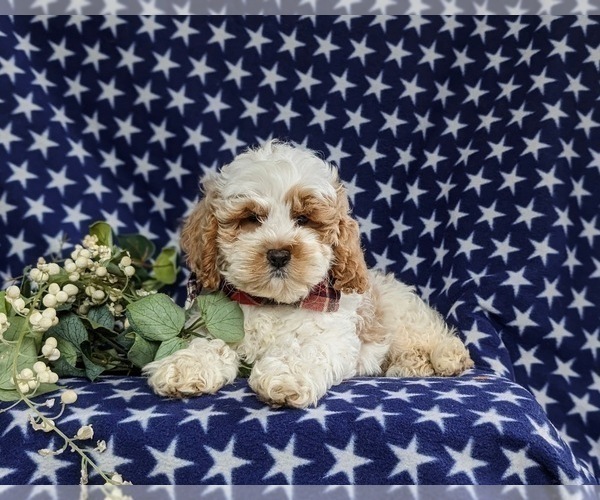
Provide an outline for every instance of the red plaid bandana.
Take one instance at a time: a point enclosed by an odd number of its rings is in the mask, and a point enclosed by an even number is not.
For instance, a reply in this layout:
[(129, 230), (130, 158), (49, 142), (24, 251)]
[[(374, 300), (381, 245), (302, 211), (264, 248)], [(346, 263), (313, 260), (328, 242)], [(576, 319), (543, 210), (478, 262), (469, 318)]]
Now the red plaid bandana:
[[(340, 292), (334, 289), (330, 279), (327, 278), (314, 287), (305, 298), (294, 304), (290, 304), (295, 307), (320, 312), (336, 312), (339, 308)], [(244, 305), (282, 305), (273, 299), (252, 296), (236, 288), (229, 283), (223, 280), (220, 285), (219, 289), (225, 293), (230, 299)], [(196, 276), (193, 272), (190, 276), (187, 287), (188, 299), (190, 303), (202, 292), (202, 284), (197, 280)]]

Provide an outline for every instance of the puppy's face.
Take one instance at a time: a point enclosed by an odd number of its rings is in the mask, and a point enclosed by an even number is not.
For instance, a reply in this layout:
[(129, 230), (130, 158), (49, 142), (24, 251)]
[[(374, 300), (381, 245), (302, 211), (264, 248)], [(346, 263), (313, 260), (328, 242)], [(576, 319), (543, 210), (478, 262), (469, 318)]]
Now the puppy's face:
[(295, 302), (305, 297), (311, 288), (326, 277), (334, 256), (330, 241), (335, 206), (333, 200), (327, 198), (317, 190), (294, 185), (286, 189), (277, 189), (285, 186), (268, 186), (269, 179), (262, 179), (264, 185), (260, 192), (254, 192), (251, 199), (241, 194), (228, 199), (227, 208), (217, 211), (220, 225), (219, 238), (219, 268), (221, 273), (231, 284), (250, 294), (273, 299), (285, 303)]
[[(280, 143), (269, 143), (261, 148), (241, 154), (215, 177), (204, 181), (205, 199), (188, 220), (182, 234), (182, 243), (188, 255), (188, 262), (196, 272), (200, 271), (205, 286), (213, 286), (222, 278), (249, 294), (272, 299), (284, 303), (293, 303), (305, 297), (314, 286), (331, 274), (335, 277), (338, 289), (361, 291), (366, 284), (366, 274), (357, 280), (357, 275), (366, 270), (360, 249), (357, 225), (348, 215), (348, 203), (344, 188), (339, 183), (336, 171), (312, 153)], [(360, 254), (354, 266), (348, 258), (352, 252)], [(353, 275), (348, 275), (348, 264)]]

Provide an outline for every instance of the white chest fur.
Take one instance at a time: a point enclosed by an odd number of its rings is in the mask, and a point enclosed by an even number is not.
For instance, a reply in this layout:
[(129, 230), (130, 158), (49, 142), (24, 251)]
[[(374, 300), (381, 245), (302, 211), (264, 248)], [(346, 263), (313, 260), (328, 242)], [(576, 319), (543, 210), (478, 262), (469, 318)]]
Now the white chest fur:
[(344, 295), (341, 300), (339, 310), (335, 312), (319, 312), (282, 305), (274, 306), (259, 306), (243, 305), (245, 338), (235, 348), (237, 354), (249, 364), (266, 355), (305, 358), (308, 352), (318, 358), (342, 355), (347, 361), (349, 369), (353, 370), (356, 363), (359, 345), (356, 329), (357, 316), (356, 311), (360, 298), (353, 295)]

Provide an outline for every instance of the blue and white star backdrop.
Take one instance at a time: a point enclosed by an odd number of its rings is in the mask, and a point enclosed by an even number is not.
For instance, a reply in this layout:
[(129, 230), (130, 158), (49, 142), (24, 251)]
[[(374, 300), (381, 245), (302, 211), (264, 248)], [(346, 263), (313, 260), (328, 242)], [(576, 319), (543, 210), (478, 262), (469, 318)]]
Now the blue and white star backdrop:
[[(591, 17), (222, 17), (0, 17), (0, 270), (4, 278), (20, 274), (22, 266), (58, 250), (64, 234), (73, 245), (95, 220), (108, 220), (119, 233), (143, 232), (161, 245), (176, 244), (179, 224), (198, 198), (198, 177), (228, 161), (244, 147), (273, 138), (288, 139), (318, 151), (339, 166), (361, 226), (368, 262), (411, 283), (462, 331), (480, 372), (531, 391), (551, 421), (521, 416), (525, 434), (549, 436), (550, 450), (561, 450), (563, 469), (526, 474), (529, 462), (541, 456), (518, 445), (496, 448), (445, 425), (443, 415), (456, 413), (431, 399), (412, 420), (433, 419), (436, 429), (458, 436), (442, 455), (448, 468), (432, 465), (450, 482), (505, 481), (530, 482), (591, 480), (586, 468), (599, 478), (600, 432), (600, 206), (597, 193), (600, 177), (600, 19)], [(356, 462), (324, 466), (323, 476), (331, 480), (369, 482), (370, 467), (358, 462), (362, 437), (351, 433), (327, 444), (330, 458), (343, 449)], [(391, 445), (425, 453), (407, 474), (379, 468), (382, 482), (442, 480), (426, 473), (435, 452), (409, 439)], [(494, 395), (475, 404), (466, 422), (488, 422), (500, 432), (519, 412), (493, 405)], [(245, 476), (222, 471), (224, 480), (316, 480), (317, 474)], [(266, 443), (273, 452), (301, 447), (295, 466), (302, 468), (303, 446), (295, 440)], [(484, 468), (486, 444), (503, 458), (493, 474)], [(236, 440), (206, 445), (234, 455), (241, 445)], [(443, 386), (467, 409), (469, 398), (449, 381)], [(181, 457), (181, 440), (159, 451)], [(450, 452), (470, 457), (472, 467), (453, 465), (460, 461)], [(53, 480), (59, 476), (42, 476), (32, 468), (30, 480)], [(385, 423), (385, 412), (360, 421)], [(373, 403), (371, 410), (396, 411)], [(9, 430), (15, 434), (24, 428), (17, 422)], [(347, 389), (362, 395), (361, 384)], [(411, 390), (402, 380), (397, 390)], [(0, 460), (2, 472), (13, 468)]]

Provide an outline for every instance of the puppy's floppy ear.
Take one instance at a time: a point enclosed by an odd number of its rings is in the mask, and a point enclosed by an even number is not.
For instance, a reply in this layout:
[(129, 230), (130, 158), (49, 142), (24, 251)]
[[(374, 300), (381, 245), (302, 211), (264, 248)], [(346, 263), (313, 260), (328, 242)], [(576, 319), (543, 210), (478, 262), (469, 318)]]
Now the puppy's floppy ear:
[(185, 222), (181, 234), (181, 246), (186, 255), (187, 264), (191, 271), (195, 272), (199, 281), (205, 289), (214, 289), (218, 287), (220, 280), (217, 264), (217, 246), (218, 222), (214, 213), (214, 206), (216, 195), (213, 179), (205, 177), (202, 182), (204, 197), (196, 206)]
[(364, 293), (368, 287), (368, 273), (363, 251), (361, 245), (359, 225), (350, 215), (350, 208), (345, 188), (340, 183), (336, 189), (338, 210), (338, 236), (333, 245), (334, 257), (334, 263), (332, 269), (332, 274), (335, 279), (334, 288), (343, 292), (353, 292)]

